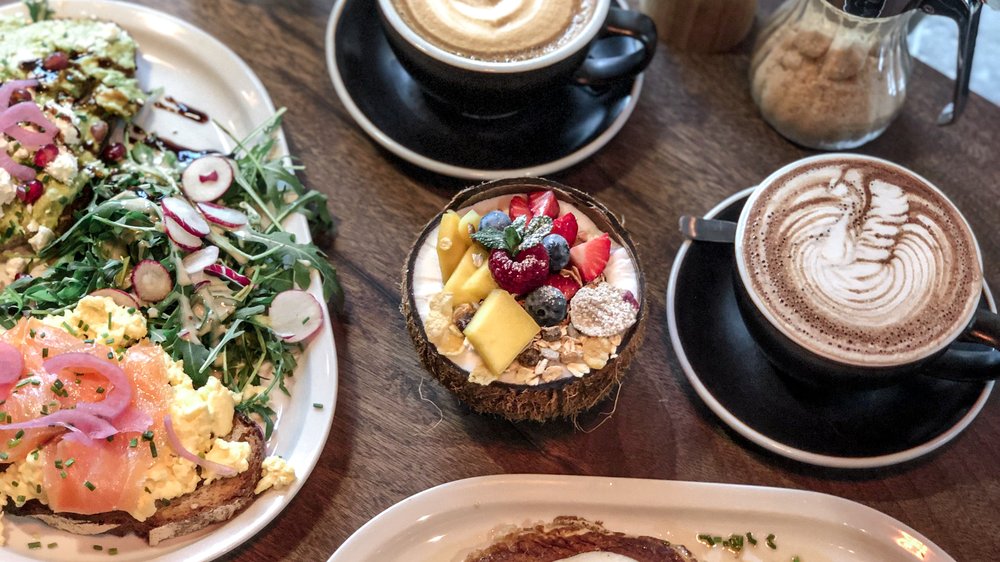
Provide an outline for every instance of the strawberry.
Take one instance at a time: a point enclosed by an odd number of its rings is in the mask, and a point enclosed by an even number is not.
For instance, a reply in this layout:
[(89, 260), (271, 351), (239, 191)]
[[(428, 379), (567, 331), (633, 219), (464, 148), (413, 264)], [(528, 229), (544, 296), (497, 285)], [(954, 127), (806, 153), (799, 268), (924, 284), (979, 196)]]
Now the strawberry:
[(497, 284), (503, 289), (515, 295), (526, 294), (542, 285), (548, 277), (549, 271), (548, 256), (543, 246), (537, 245), (529, 248), (523, 249), (513, 256), (506, 249), (496, 249), (491, 252), (488, 263), (489, 270)]
[(508, 215), (512, 221), (520, 216), (525, 215), (528, 222), (534, 217), (529, 205), (528, 199), (522, 196), (516, 196), (511, 199)]
[(533, 216), (547, 216), (554, 219), (558, 216), (559, 208), (559, 204), (556, 199), (555, 194), (551, 191), (536, 191), (528, 194), (528, 203)]
[(545, 285), (554, 287), (562, 292), (567, 300), (568, 302), (582, 286), (571, 277), (565, 276), (555, 273), (550, 275), (543, 285)]
[(575, 217), (571, 212), (553, 221), (551, 233), (560, 235), (572, 246), (576, 239), (578, 232), (578, 225)]
[(579, 271), (584, 284), (594, 280), (604, 271), (610, 256), (611, 241), (607, 233), (603, 233), (600, 235), (570, 249), (570, 261)]

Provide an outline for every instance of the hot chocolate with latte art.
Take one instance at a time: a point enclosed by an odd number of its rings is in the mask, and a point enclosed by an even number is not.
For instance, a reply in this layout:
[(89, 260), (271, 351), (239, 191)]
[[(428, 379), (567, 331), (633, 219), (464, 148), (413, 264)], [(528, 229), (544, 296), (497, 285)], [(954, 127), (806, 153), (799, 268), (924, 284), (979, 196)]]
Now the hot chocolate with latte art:
[(593, 15), (595, 0), (392, 0), (393, 7), (407, 26), (431, 44), (462, 57), (489, 62), (513, 62), (531, 59), (556, 50), (568, 42), (582, 30)]
[(738, 234), (737, 259), (744, 282), (763, 314), (788, 337), (812, 353), (843, 363), (873, 367), (897, 365), (918, 361), (945, 347), (966, 328), (983, 288), (978, 249), (964, 217), (937, 191), (913, 175), (879, 161), (845, 159), (821, 161), (794, 169), (770, 183), (749, 200)]

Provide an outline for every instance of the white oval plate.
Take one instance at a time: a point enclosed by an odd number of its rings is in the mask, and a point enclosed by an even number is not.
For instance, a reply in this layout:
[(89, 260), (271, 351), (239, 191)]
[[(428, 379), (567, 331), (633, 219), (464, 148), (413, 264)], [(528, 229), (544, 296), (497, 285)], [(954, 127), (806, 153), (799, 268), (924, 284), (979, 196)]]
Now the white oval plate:
[[(698, 559), (707, 562), (739, 561), (736, 557), (717, 548), (711, 551), (695, 537), (701, 533), (725, 536), (750, 531), (761, 539), (757, 547), (747, 549), (742, 561), (787, 562), (797, 555), (804, 562), (914, 562), (953, 562), (953, 558), (915, 530), (872, 508), (835, 496), (800, 490), (737, 485), (620, 478), (546, 475), (501, 475), (466, 479), (438, 486), (403, 500), (380, 514), (353, 534), (328, 562), (462, 562), (468, 554), (491, 543), (492, 531), (505, 525), (524, 525), (568, 514), (603, 522), (608, 529), (634, 535), (652, 536), (687, 546)], [(767, 534), (775, 534), (776, 551), (763, 546)]]
[[(309, 345), (296, 376), (289, 384), (290, 398), (276, 391), (275, 410), (279, 413), (277, 428), (268, 443), (268, 453), (282, 455), (294, 468), (298, 479), (287, 489), (263, 493), (247, 509), (228, 522), (151, 547), (139, 537), (79, 536), (61, 532), (31, 519), (3, 516), (7, 546), (0, 548), (0, 558), (6, 561), (49, 560), (70, 560), (77, 562), (108, 559), (108, 548), (118, 548), (117, 560), (173, 560), (196, 561), (214, 559), (252, 538), (288, 505), (313, 469), (326, 442), (333, 417), (337, 391), (337, 362), (332, 330), (328, 314), (325, 326)], [(188, 23), (155, 10), (121, 2), (90, 0), (56, 0), (49, 3), (58, 17), (95, 17), (116, 22), (126, 29), (139, 44), (139, 78), (144, 89), (164, 87), (165, 93), (204, 112), (238, 136), (242, 136), (273, 115), (275, 109), (263, 84), (241, 58), (219, 41)], [(210, 148), (229, 153), (234, 144), (215, 123), (199, 124), (169, 112), (146, 108), (139, 122), (145, 128), (182, 145), (199, 149)], [(309, 231), (301, 216), (287, 225), (297, 236), (308, 239)], [(0, 7), (0, 14), (9, 15), (24, 9), (20, 4)], [(27, 543), (42, 542), (42, 549), (28, 550)], [(287, 146), (282, 135), (279, 149), (287, 153)], [(320, 295), (316, 279), (310, 290)], [(51, 550), (45, 547), (54, 541), (59, 545)], [(92, 545), (101, 545), (104, 551), (95, 551)], [(323, 409), (314, 408), (313, 403), (322, 403)]]

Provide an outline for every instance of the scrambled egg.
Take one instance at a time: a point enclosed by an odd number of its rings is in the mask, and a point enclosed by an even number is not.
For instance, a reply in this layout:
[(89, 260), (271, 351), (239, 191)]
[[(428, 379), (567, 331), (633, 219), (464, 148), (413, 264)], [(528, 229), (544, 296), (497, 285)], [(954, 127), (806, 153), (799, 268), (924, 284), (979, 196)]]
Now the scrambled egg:
[(270, 488), (281, 488), (290, 485), (295, 479), (295, 474), (293, 469), (285, 460), (278, 456), (270, 456), (263, 461), (262, 468), (263, 474), (255, 489), (255, 494), (259, 494)]
[[(249, 469), (250, 444), (240, 441), (228, 441), (222, 438), (232, 432), (236, 401), (239, 395), (230, 391), (216, 377), (210, 377), (203, 387), (195, 389), (182, 364), (165, 357), (168, 382), (174, 394), (169, 410), (174, 431), (186, 449), (210, 461), (233, 468), (239, 473)], [(60, 316), (45, 318), (46, 324), (69, 331), (81, 339), (90, 339), (122, 349), (144, 338), (147, 333), (146, 321), (141, 312), (118, 306), (110, 298), (87, 296), (76, 307)], [(196, 464), (170, 451), (161, 451), (145, 476), (144, 489), (148, 492), (140, 497), (139, 506), (129, 514), (141, 521), (155, 513), (158, 501), (170, 500), (194, 491), (201, 483), (208, 484), (221, 477), (206, 468), (199, 477)], [(10, 496), (18, 505), (35, 498), (47, 504), (43, 480), (41, 456), (30, 454), (23, 460), (12, 464), (0, 476), (0, 500)], [(269, 488), (286, 486), (295, 480), (294, 470), (280, 457), (268, 457), (263, 464), (263, 477), (254, 492), (259, 493)], [(2, 541), (2, 521), (0, 521), (0, 541)]]
[(141, 312), (133, 308), (126, 308), (119, 306), (111, 299), (107, 297), (87, 296), (80, 300), (74, 309), (65, 311), (62, 316), (50, 316), (41, 320), (47, 325), (64, 330), (81, 339), (93, 339), (96, 343), (119, 349), (125, 348), (147, 336), (147, 322)]

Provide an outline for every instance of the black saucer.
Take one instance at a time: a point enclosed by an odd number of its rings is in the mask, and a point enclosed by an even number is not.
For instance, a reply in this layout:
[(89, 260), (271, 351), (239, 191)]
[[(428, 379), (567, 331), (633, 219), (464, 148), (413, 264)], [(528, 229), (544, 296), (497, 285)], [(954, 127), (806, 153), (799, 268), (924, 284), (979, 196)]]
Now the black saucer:
[[(488, 119), (464, 116), (426, 97), (396, 59), (383, 33), (377, 12), (377, 0), (338, 0), (333, 9), (327, 32), (327, 63), (338, 95), (353, 117), (364, 130), (388, 150), (418, 166), (450, 176), (479, 179), (499, 178), (514, 175), (537, 175), (556, 172), (583, 160), (605, 145), (619, 130), (634, 109), (642, 83), (642, 76), (599, 90), (577, 85), (566, 85), (549, 100), (507, 116)], [(595, 47), (609, 53), (630, 51), (633, 47), (631, 40), (619, 38), (602, 39)]]
[[(675, 260), (667, 295), (667, 312), (673, 347), (687, 376), (701, 398), (726, 424), (752, 441), (783, 456), (818, 465), (846, 468), (885, 466), (914, 459), (940, 447), (961, 432), (975, 418), (991, 392), (994, 383), (955, 382), (920, 376), (897, 386), (873, 390), (819, 390), (796, 383), (778, 373), (758, 349), (742, 321), (733, 288), (733, 246), (726, 244), (685, 242)], [(723, 202), (706, 216), (736, 221), (751, 190), (746, 190)], [(995, 310), (989, 289), (984, 290), (984, 300)]]

